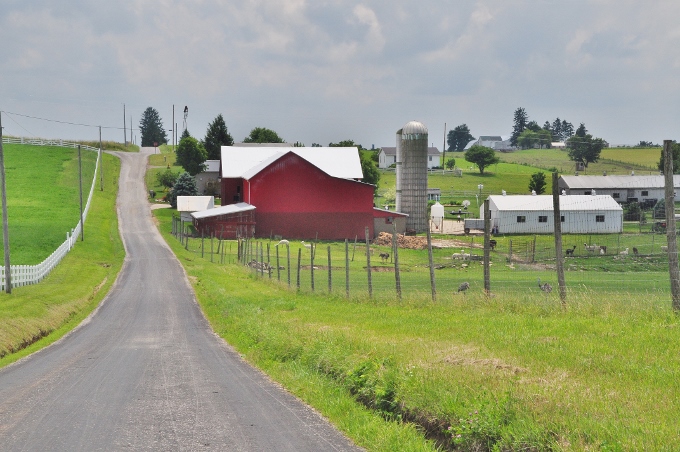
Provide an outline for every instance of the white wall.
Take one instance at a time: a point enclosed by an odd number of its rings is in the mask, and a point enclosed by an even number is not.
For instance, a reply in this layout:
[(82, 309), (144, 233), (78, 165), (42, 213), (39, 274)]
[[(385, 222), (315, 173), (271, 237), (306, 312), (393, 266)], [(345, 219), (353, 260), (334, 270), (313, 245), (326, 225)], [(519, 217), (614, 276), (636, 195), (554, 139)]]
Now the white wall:
[[(498, 233), (504, 233), (511, 234), (516, 233), (549, 234), (554, 233), (553, 211), (505, 211), (491, 210), (491, 226), (498, 228)], [(561, 229), (563, 233), (621, 233), (623, 229), (623, 211), (605, 211), (599, 210), (597, 211), (567, 211), (560, 213), (564, 218)], [(517, 222), (517, 216), (525, 216), (525, 223)], [(597, 222), (595, 218), (604, 214), (604, 222)], [(544, 222), (539, 222), (539, 217), (546, 217)]]

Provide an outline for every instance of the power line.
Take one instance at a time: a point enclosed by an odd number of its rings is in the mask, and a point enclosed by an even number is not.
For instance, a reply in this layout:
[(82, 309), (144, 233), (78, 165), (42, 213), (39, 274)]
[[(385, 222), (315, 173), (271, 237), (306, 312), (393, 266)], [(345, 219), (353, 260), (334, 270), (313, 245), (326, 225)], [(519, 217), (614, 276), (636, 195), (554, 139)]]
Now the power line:
[(4, 110), (0, 112), (10, 115), (14, 115), (31, 119), (41, 120), (44, 121), (77, 126), (98, 128), (100, 127), (104, 129), (122, 130), (124, 128), (112, 126), (103, 126), (71, 122), (52, 119), (42, 118), (34, 116), (5, 111)]

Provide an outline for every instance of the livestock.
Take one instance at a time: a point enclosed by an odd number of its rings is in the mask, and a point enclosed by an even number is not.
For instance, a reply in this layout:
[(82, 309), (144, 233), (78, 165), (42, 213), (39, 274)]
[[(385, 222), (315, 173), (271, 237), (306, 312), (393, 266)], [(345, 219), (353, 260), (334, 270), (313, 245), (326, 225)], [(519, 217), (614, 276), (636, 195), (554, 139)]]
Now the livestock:
[(607, 253), (607, 246), (601, 245), (600, 248), (600, 254), (604, 255), (605, 254)]
[(548, 283), (541, 284), (541, 281), (539, 276), (538, 281), (538, 286), (541, 290), (547, 294), (552, 292), (552, 286)]
[(289, 246), (289, 241), (284, 239), (282, 239), (274, 246), (277, 247), (280, 245), (284, 245)]
[(569, 249), (566, 249), (566, 255), (569, 256), (573, 256), (574, 254), (575, 248), (576, 250), (576, 245), (573, 245), (573, 248)]
[(596, 245), (589, 245), (585, 243), (584, 242), (584, 246), (586, 250), (586, 251), (594, 253), (598, 248), (598, 246)]
[(495, 250), (495, 248), (497, 245), (497, 241), (495, 239), (491, 239), (490, 241), (489, 239), (489, 245), (491, 250)]
[(624, 249), (626, 250), (620, 251), (619, 255), (624, 256), (628, 255), (629, 249), (629, 248)]
[(661, 247), (661, 251), (664, 252), (668, 252), (668, 246), (666, 245), (662, 245)]
[(464, 296), (467, 290), (470, 288), (470, 284), (468, 282), (464, 282), (459, 285), (457, 293), (463, 292)]
[(633, 247), (633, 250), (632, 248), (634, 255), (638, 255), (639, 253), (638, 249), (637, 247)]
[(388, 253), (380, 253), (379, 256), (382, 260), (383, 264), (388, 258), (389, 260), (390, 254)]

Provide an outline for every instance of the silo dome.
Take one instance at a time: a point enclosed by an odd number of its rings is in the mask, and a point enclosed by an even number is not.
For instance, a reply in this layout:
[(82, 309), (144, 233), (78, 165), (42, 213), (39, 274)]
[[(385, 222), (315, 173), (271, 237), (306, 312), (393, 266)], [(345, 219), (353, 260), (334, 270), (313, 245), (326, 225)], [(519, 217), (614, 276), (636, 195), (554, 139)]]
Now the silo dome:
[(428, 134), (428, 130), (426, 126), (422, 123), (418, 121), (409, 121), (402, 129), (402, 135), (403, 139), (415, 139), (420, 138)]

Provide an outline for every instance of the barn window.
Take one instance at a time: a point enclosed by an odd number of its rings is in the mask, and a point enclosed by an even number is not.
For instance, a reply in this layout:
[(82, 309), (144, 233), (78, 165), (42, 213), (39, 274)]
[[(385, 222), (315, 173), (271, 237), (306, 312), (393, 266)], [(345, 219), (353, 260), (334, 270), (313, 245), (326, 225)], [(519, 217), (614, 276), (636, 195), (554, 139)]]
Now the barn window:
[(539, 223), (547, 223), (547, 216), (539, 216), (538, 219)]
[(620, 193), (613, 193), (612, 196), (615, 199), (619, 199), (620, 197)]
[(565, 216), (563, 215), (561, 215), (561, 222), (565, 222)]
[(641, 190), (641, 196), (648, 196), (648, 192), (647, 190), (643, 190), (642, 192)]
[(603, 215), (596, 215), (596, 222), (605, 222), (605, 216)]
[(592, 191), (590, 190), (586, 190), (585, 192), (584, 190), (584, 195), (591, 195), (592, 193)]
[(517, 223), (525, 223), (526, 221), (526, 216), (517, 216)]

